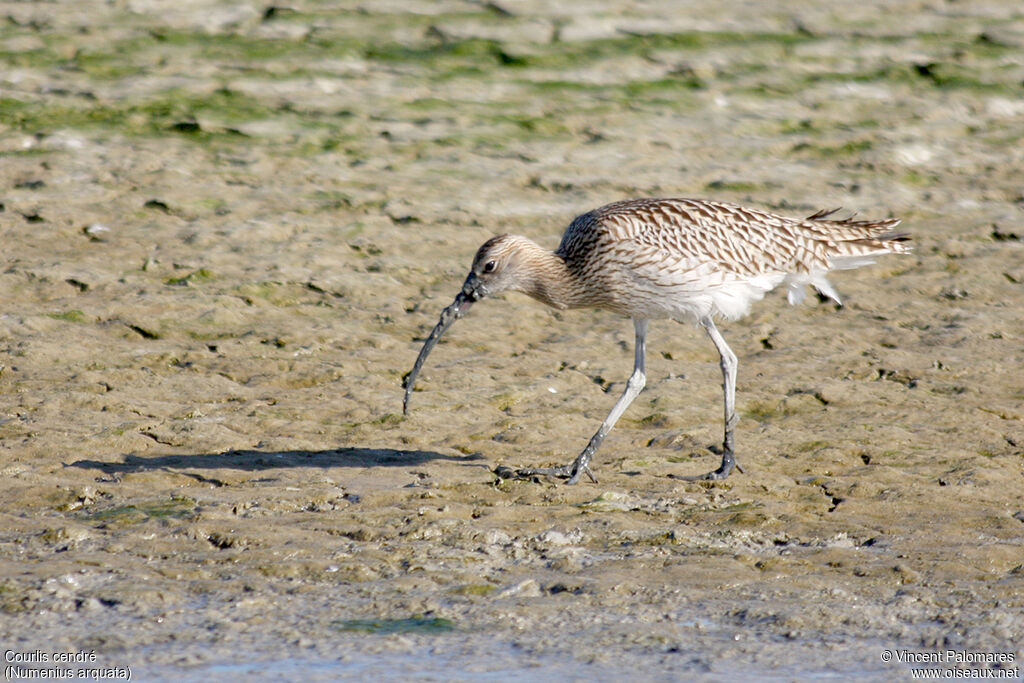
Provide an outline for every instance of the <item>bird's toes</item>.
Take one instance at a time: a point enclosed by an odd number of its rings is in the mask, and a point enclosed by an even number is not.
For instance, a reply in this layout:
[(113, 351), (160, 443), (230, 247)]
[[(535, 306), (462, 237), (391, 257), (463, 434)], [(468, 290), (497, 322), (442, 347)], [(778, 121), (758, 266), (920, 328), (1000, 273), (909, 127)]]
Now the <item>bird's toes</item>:
[(705, 474), (695, 475), (682, 475), (672, 474), (666, 475), (670, 478), (686, 481), (717, 481), (724, 480), (728, 475), (728, 473), (721, 470), (716, 470)]
[(571, 478), (570, 468), (564, 466), (560, 467), (540, 468), (521, 468), (515, 469), (505, 466), (498, 466), (493, 470), (494, 474), (503, 479), (523, 479), (533, 481), (539, 483), (539, 476), (550, 476), (562, 478)]
[(593, 473), (589, 465), (584, 465), (575, 471), (573, 475), (567, 483), (574, 484), (578, 482), (581, 474), (586, 474), (592, 484), (598, 484), (598, 481), (596, 477)]
[(517, 478), (519, 474), (519, 471), (507, 466), (499, 465), (493, 471), (494, 474), (501, 479), (510, 479)]

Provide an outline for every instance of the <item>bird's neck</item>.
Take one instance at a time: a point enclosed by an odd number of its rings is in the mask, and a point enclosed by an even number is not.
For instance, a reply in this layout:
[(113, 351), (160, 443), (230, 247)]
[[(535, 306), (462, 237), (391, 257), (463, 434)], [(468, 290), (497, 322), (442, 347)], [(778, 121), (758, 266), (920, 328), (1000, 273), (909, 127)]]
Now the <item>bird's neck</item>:
[(584, 298), (585, 290), (580, 287), (576, 277), (571, 271), (562, 257), (557, 254), (531, 242), (523, 246), (524, 256), (521, 266), (524, 274), (516, 288), (535, 299), (557, 309), (575, 308), (586, 305)]

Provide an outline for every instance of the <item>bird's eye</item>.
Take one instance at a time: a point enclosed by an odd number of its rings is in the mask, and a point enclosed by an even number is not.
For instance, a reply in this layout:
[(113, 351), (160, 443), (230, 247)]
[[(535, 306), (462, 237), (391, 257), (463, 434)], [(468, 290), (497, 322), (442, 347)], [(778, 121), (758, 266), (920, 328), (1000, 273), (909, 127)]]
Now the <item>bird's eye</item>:
[(486, 263), (483, 268), (483, 273), (490, 273), (494, 271), (496, 267), (496, 261), (492, 260)]

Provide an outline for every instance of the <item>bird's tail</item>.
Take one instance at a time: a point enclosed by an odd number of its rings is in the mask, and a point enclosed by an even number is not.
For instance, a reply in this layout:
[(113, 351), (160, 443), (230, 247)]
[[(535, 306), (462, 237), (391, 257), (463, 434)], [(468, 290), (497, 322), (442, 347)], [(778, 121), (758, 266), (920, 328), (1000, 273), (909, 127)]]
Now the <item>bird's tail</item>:
[(785, 282), (788, 286), (787, 298), (791, 304), (800, 303), (804, 297), (804, 287), (809, 284), (841, 306), (841, 301), (837, 293), (825, 276), (830, 270), (847, 270), (875, 263), (875, 257), (888, 254), (907, 254), (912, 250), (910, 233), (895, 231), (901, 219), (893, 218), (877, 220), (854, 220), (853, 216), (840, 220), (828, 218), (840, 209), (821, 210), (804, 220), (800, 225), (810, 233), (823, 245), (827, 261), (827, 267), (800, 273), (793, 273), (787, 276)]
[[(911, 249), (909, 233), (894, 230), (901, 222), (898, 217), (878, 220), (854, 220), (854, 216), (839, 220), (827, 218), (840, 210), (838, 209), (820, 211), (806, 218), (802, 225), (819, 240), (827, 243), (829, 254), (833, 259), (848, 256), (856, 256), (909, 253)], [(831, 268), (842, 268), (834, 264)]]

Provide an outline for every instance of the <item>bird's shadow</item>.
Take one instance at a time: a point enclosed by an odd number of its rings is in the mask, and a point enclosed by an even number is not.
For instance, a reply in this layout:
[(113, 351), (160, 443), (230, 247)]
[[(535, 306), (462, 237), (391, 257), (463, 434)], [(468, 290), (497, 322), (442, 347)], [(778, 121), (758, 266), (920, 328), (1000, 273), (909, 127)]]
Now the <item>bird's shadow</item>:
[(339, 448), (319, 451), (300, 450), (278, 451), (265, 451), (250, 449), (231, 450), (219, 453), (209, 453), (185, 455), (165, 455), (143, 456), (128, 453), (121, 462), (113, 462), (84, 459), (65, 464), (66, 466), (87, 469), (96, 469), (113, 476), (128, 473), (167, 469), (231, 469), (249, 471), (260, 471), (274, 469), (308, 467), (322, 468), (343, 467), (371, 468), (376, 467), (402, 467), (417, 466), (431, 461), (468, 462), (483, 459), (480, 455), (464, 456), (451, 456), (431, 451), (366, 448)]

